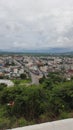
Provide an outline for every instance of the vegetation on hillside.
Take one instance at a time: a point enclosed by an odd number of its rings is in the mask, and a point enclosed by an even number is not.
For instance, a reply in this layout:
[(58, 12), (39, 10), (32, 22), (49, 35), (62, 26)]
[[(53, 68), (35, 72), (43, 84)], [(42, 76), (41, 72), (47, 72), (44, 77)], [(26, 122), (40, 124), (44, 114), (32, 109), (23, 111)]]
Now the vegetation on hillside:
[(37, 123), (41, 123), (49, 121), (57, 120), (66, 118), (73, 117), (73, 80), (69, 81), (66, 81), (66, 80), (63, 76), (58, 73), (50, 73), (48, 76), (48, 78), (44, 78), (44, 77), (39, 81), (41, 82), (39, 86), (36, 86), (34, 85), (26, 87), (25, 85), (19, 85), (17, 84), (16, 86), (8, 88), (4, 86), (2, 90), (2, 85), (0, 85), (1, 89), (0, 90), (0, 129), (6, 129), (23, 126), (27, 125), (31, 125)]

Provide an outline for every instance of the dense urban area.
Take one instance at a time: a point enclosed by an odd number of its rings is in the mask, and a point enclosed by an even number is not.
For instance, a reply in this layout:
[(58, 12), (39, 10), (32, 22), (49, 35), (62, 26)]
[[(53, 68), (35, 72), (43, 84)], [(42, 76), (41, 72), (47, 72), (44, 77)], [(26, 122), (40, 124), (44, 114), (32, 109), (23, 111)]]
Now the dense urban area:
[(72, 56), (62, 55), (33, 55), (15, 54), (13, 55), (0, 55), (0, 129), (2, 130), (29, 125), (37, 123), (41, 123), (56, 120), (63, 119), (71, 117), (73, 117), (73, 58)]
[(26, 56), (18, 55), (10, 56), (4, 55), (6, 56), (0, 56), (0, 78), (3, 79), (11, 79), (9, 80), (16, 79), (20, 79), (24, 78), (28, 79), (31, 78), (32, 80), (32, 84), (37, 84), (35, 85), (39, 84), (39, 79), (43, 77), (44, 75), (47, 79), (48, 74), (51, 72), (64, 72), (62, 76), (68, 80), (70, 80), (73, 75), (73, 58), (60, 56)]

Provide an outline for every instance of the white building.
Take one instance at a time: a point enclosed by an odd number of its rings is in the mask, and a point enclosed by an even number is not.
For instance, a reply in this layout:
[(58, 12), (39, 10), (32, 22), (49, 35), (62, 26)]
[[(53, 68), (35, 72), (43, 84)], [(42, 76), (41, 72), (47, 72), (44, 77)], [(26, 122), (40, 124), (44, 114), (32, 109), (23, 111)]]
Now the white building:
[(8, 87), (13, 86), (14, 86), (14, 83), (12, 81), (8, 80), (6, 80), (0, 79), (0, 84), (3, 83), (7, 85)]

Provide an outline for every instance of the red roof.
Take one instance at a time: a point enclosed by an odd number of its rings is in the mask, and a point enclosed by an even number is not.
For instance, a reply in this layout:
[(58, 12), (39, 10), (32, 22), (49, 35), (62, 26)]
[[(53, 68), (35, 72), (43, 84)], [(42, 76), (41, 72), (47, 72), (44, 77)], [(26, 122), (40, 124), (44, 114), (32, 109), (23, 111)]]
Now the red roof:
[(73, 70), (68, 70), (69, 73), (73, 73)]

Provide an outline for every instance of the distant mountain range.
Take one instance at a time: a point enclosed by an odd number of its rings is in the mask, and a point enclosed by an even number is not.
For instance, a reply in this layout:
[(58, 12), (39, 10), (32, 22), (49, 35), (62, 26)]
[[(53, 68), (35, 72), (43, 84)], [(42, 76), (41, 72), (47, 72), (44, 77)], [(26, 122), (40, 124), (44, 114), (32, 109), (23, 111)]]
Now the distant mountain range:
[(46, 49), (48, 48), (42, 49), (31, 49), (29, 50), (28, 48), (28, 50), (16, 48), (14, 49), (5, 49), (7, 50), (0, 49), (0, 53), (73, 53), (73, 48), (52, 48)]

